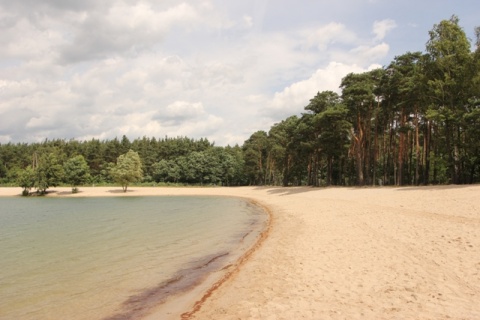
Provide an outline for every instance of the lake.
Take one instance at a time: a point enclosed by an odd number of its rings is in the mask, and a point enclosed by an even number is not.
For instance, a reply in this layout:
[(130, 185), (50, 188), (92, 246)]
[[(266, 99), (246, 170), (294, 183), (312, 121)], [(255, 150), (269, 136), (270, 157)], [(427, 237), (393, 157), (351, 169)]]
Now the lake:
[(173, 294), (191, 289), (208, 273), (220, 269), (237, 258), (252, 245), (266, 224), (267, 216), (260, 208), (245, 200), (227, 197), (160, 196), (154, 197), (53, 198), (43, 197), (24, 198), (16, 197), (0, 199), (0, 319), (134, 319), (140, 317)]

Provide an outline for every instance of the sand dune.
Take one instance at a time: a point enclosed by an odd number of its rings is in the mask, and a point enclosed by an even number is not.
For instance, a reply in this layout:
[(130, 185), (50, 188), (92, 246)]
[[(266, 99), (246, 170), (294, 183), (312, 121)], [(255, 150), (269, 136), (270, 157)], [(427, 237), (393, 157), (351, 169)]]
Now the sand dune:
[[(268, 236), (249, 258), (200, 305), (198, 310), (187, 317), (194, 319), (457, 319), (480, 319), (480, 186), (446, 186), (442, 187), (396, 188), (281, 188), (259, 187), (224, 188), (132, 188), (128, 195), (226, 195), (250, 198), (270, 208), (273, 218)], [(111, 188), (82, 188), (78, 196), (121, 195)], [(20, 189), (1, 188), (0, 195), (20, 194)], [(58, 189), (57, 195), (68, 195), (68, 189)]]

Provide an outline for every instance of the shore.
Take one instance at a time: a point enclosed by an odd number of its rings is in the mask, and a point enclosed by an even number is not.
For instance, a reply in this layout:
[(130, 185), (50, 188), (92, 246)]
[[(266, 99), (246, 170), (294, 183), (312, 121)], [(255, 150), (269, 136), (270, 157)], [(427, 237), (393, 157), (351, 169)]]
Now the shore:
[[(268, 208), (272, 215), (270, 227), (265, 239), (207, 293), (199, 293), (184, 312), (183, 318), (198, 319), (348, 319), (352, 318), (373, 319), (480, 319), (480, 186), (441, 186), (437, 187), (371, 188), (311, 188), (305, 187), (285, 188), (263, 187), (213, 188), (131, 188), (124, 194), (120, 188), (106, 187), (80, 188), (80, 193), (71, 195), (69, 188), (53, 188), (48, 196), (143, 196), (166, 195), (213, 195), (241, 197), (251, 199)], [(21, 188), (0, 188), (0, 196), (15, 196), (21, 194)], [(157, 313), (153, 313), (150, 318), (154, 320)]]

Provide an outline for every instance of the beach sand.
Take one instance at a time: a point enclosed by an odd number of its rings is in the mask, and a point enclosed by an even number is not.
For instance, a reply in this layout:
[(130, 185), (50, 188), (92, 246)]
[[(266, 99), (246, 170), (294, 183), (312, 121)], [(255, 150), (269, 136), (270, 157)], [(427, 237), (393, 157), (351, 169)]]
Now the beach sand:
[[(441, 187), (323, 188), (296, 187), (292, 188), (260, 187), (217, 188), (132, 188), (124, 195), (119, 188), (108, 187), (80, 188), (81, 192), (72, 196), (91, 196), (208, 195), (222, 195), (249, 198), (268, 208), (271, 215), (271, 222), (263, 240), (239, 262), (228, 269), (222, 279), (214, 279), (217, 285), (209, 291), (198, 292), (188, 301), (182, 301), (183, 318), (196, 319), (480, 319), (480, 186), (439, 186)], [(20, 195), (21, 188), (0, 188), (0, 196)], [(51, 196), (70, 196), (69, 188), (52, 188)], [(161, 307), (150, 315), (149, 319), (160, 319)]]

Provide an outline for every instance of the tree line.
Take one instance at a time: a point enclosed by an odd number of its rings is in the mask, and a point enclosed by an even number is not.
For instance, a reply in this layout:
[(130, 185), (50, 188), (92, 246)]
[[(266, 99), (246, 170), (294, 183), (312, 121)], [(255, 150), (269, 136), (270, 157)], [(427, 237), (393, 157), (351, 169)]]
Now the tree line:
[(244, 144), (249, 180), (252, 184), (314, 185), (397, 185), (460, 184), (480, 182), (480, 27), (475, 28), (476, 48), (472, 53), (470, 43), (456, 16), (448, 20), (444, 20), (434, 26), (429, 33), (430, 38), (426, 44), (426, 52), (408, 52), (395, 58), (388, 66), (359, 74), (351, 73), (343, 78), (340, 85), (341, 94), (330, 91), (318, 92), (305, 107), (305, 112), (300, 116), (292, 116), (271, 127), (269, 132), (257, 131)]
[[(160, 139), (144, 137), (131, 141), (124, 135), (121, 139), (80, 141), (56, 139), (37, 143), (0, 144), (0, 182), (4, 184), (33, 185), (39, 190), (46, 191), (45, 187), (68, 183), (73, 186), (84, 184), (121, 183), (119, 161), (137, 154), (141, 170), (136, 170), (135, 179), (126, 180), (153, 183), (233, 185), (347, 185), (351, 186), (383, 185), (467, 184), (480, 182), (480, 26), (475, 29), (476, 38), (474, 51), (456, 16), (452, 16), (449, 20), (443, 20), (430, 31), (425, 52), (408, 52), (397, 57), (387, 66), (366, 72), (348, 74), (341, 80), (340, 93), (329, 91), (319, 92), (306, 103), (305, 112), (299, 116), (293, 115), (272, 126), (268, 131), (256, 131), (242, 145), (219, 147), (205, 139), (198, 140), (182, 137)], [(81, 181), (73, 181), (79, 176), (83, 177)]]
[[(96, 185), (118, 183), (126, 188), (130, 182), (141, 182), (149, 185), (160, 183), (215, 185), (243, 185), (247, 183), (242, 175), (243, 165), (242, 147), (218, 147), (204, 138), (197, 140), (185, 137), (167, 138), (160, 139), (143, 137), (131, 141), (124, 135), (121, 139), (104, 140), (92, 139), (88, 141), (66, 140), (61, 139), (47, 140), (40, 143), (15, 143), (0, 144), (0, 183), (7, 185), (17, 185), (32, 188), (44, 193), (48, 187), (69, 184), (73, 187), (86, 184)], [(129, 178), (127, 174), (133, 174), (134, 178)], [(132, 166), (129, 162), (138, 163)]]

